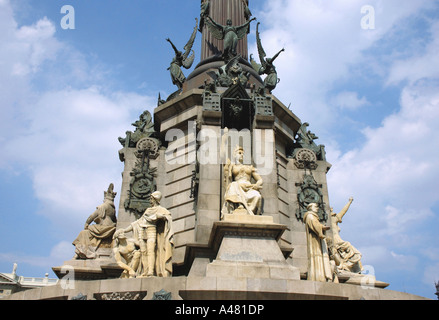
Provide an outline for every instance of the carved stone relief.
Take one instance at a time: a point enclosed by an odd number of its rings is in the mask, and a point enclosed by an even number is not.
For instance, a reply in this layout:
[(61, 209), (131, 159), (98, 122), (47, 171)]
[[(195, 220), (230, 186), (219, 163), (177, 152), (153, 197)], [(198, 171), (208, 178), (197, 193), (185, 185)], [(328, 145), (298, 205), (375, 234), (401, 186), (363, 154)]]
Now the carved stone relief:
[(146, 293), (134, 292), (115, 292), (111, 293), (105, 293), (97, 295), (96, 300), (107, 300), (111, 301), (120, 300), (128, 301), (143, 300), (146, 295)]
[(137, 160), (134, 168), (130, 174), (132, 178), (130, 182), (130, 187), (128, 193), (128, 197), (124, 204), (125, 210), (132, 212), (137, 216), (141, 216), (149, 206), (149, 200), (151, 195), (156, 189), (156, 184), (155, 180), (157, 168), (151, 168), (149, 160), (154, 159), (158, 156), (160, 144), (158, 140), (153, 138), (144, 138), (137, 142), (137, 150), (136, 154)]
[(323, 195), (321, 189), (323, 185), (317, 184), (317, 183), (312, 175), (305, 174), (304, 178), (303, 183), (295, 185), (299, 188), (297, 194), (299, 205), (299, 207), (296, 212), (296, 216), (299, 220), (303, 220), (304, 215), (307, 211), (307, 206), (312, 203), (317, 204), (318, 208), (318, 216), (321, 221), (327, 221), (327, 215), (324, 209)]
[(308, 169), (313, 170), (317, 169), (318, 166), (317, 161), (317, 157), (314, 151), (311, 150), (306, 148), (301, 148), (296, 150), (294, 158), (294, 162), (295, 166), (299, 169)]

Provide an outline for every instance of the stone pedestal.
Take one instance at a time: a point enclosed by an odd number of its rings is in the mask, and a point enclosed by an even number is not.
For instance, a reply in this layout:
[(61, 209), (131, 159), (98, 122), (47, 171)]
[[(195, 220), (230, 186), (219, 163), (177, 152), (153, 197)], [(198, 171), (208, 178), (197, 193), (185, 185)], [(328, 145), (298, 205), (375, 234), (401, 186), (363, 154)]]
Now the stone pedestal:
[(209, 243), (210, 249), (216, 252), (216, 258), (206, 266), (206, 277), (237, 278), (251, 278), (296, 280), (300, 280), (300, 275), (299, 270), (286, 262), (286, 258), (279, 245), (278, 241), (287, 227), (283, 225), (273, 223), (273, 218), (269, 216), (231, 215), (226, 215), (223, 220), (214, 224)]
[(123, 270), (118, 266), (113, 256), (112, 248), (101, 248), (97, 250), (97, 255), (96, 259), (88, 260), (74, 259), (64, 262), (62, 266), (51, 268), (60, 280), (65, 277), (76, 280), (99, 280), (111, 278), (119, 278)]
[(376, 277), (373, 275), (368, 275), (349, 272), (345, 271), (341, 271), (338, 275), (339, 282), (342, 283), (361, 286), (362, 287), (367, 289), (368, 288), (380, 288), (384, 289), (390, 285), (388, 283), (376, 280)]

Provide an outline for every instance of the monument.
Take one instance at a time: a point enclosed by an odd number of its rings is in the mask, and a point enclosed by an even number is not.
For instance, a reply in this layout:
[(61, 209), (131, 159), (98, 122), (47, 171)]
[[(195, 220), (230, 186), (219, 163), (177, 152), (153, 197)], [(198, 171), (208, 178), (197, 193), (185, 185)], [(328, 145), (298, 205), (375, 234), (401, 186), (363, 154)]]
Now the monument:
[[(200, 13), (194, 13), (197, 22), (193, 30), (188, 30), (189, 39), (182, 53), (167, 39), (174, 51), (170, 68), (171, 80), (178, 90), (164, 100), (160, 97), (153, 114), (146, 110), (133, 125), (136, 129), (119, 138), (119, 158), (124, 164), (116, 223), (113, 207), (97, 210), (98, 220), (89, 218), (85, 229), (74, 243), (78, 251), (75, 258), (53, 269), (60, 279), (65, 279), (67, 266), (74, 276), (75, 289), (58, 286), (21, 297), (41, 299), (231, 299), (416, 299), (420, 297), (384, 289), (389, 285), (362, 273), (361, 253), (351, 244), (340, 237), (339, 226), (352, 201), (338, 215), (331, 210), (326, 175), (332, 165), (326, 161), (325, 147), (314, 142), (319, 138), (307, 128), (311, 125), (302, 121), (273, 94), (279, 81), (278, 72), (273, 63), (285, 48), (267, 58), (260, 32), (260, 22), (256, 26), (256, 39), (260, 63), (248, 56), (247, 42), (254, 19), (247, 0), (202, 0)], [(188, 76), (180, 67), (190, 68), (197, 54), (192, 44), (199, 31), (202, 37), (200, 62)], [(114, 198), (116, 194), (110, 188), (105, 196)], [(97, 241), (101, 233), (106, 240)], [(96, 228), (89, 224), (96, 220)]]

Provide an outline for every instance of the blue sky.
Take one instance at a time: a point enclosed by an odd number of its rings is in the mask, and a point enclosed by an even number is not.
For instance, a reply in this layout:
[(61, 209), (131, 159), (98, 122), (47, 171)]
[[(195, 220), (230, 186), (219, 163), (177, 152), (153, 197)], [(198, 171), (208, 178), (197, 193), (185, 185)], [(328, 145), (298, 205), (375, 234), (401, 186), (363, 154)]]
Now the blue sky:
[[(352, 195), (355, 199), (341, 227), (341, 237), (355, 245), (363, 254), (363, 264), (374, 270), (378, 280), (391, 283), (389, 289), (408, 292), (435, 299), (434, 281), (439, 281), (439, 242), (437, 234), (439, 223), (439, 142), (437, 131), (439, 110), (439, 2), (431, 0), (312, 1), (308, 0), (251, 0), (251, 11), (261, 24), (261, 34), (268, 56), (285, 47), (276, 64), (281, 81), (274, 94), (302, 120), (308, 122), (326, 148), (328, 161), (333, 165), (328, 175), (330, 205), (338, 212)], [(154, 110), (159, 91), (164, 98), (175, 90), (167, 70), (174, 53), (165, 39), (169, 36), (178, 47), (184, 46), (199, 14), (199, 0), (144, 1), (132, 0), (128, 2), (112, 0), (77, 1), (41, 0), (0, 0), (0, 194), (0, 272), (11, 272), (13, 262), (18, 262), (18, 274), (28, 276), (42, 276), (56, 266), (73, 256), (72, 241), (83, 227), (86, 218), (101, 201), (108, 182), (114, 182), (116, 190), (120, 190), (123, 165), (118, 158), (118, 137), (132, 129), (131, 124), (144, 109)], [(69, 3), (75, 8), (75, 30), (62, 30), (60, 8)], [(371, 5), (375, 10), (375, 29), (361, 29), (361, 7)], [(256, 55), (254, 27), (248, 47)], [(198, 63), (201, 37), (198, 33), (195, 48)]]

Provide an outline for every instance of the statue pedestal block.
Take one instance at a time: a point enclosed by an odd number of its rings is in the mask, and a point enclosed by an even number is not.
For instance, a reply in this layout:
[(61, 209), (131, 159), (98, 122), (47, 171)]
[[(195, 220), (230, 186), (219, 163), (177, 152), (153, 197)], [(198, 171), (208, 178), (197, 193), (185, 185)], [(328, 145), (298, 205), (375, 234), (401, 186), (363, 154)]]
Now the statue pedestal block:
[(112, 249), (107, 248), (103, 249), (102, 248), (98, 250), (98, 258), (86, 260), (80, 259), (74, 259), (67, 261), (65, 261), (63, 265), (58, 267), (53, 267), (52, 269), (59, 279), (67, 276), (76, 280), (99, 280), (113, 278), (119, 278), (123, 270), (118, 266), (112, 254)]
[(339, 282), (342, 283), (361, 286), (367, 288), (380, 288), (384, 289), (390, 285), (388, 283), (376, 280), (376, 277), (373, 275), (367, 275), (355, 273), (353, 273), (345, 271), (341, 271), (338, 275)]
[(241, 224), (245, 223), (256, 224), (274, 224), (273, 220), (274, 221), (272, 216), (254, 216), (246, 214), (247, 215), (226, 214), (225, 214), (222, 221), (225, 222), (239, 223)]
[(229, 277), (246, 278), (262, 278), (300, 280), (300, 274), (299, 270), (288, 263), (278, 243), (278, 241), (287, 227), (284, 225), (274, 224), (272, 217), (266, 216), (234, 215), (226, 215), (223, 221), (214, 224), (209, 244), (210, 248), (216, 252), (216, 259), (206, 266), (206, 277), (218, 277), (225, 278)]

